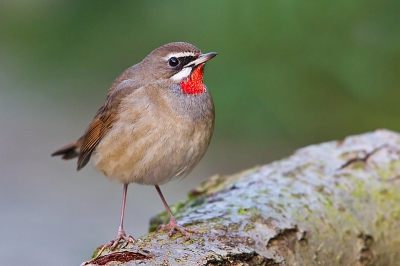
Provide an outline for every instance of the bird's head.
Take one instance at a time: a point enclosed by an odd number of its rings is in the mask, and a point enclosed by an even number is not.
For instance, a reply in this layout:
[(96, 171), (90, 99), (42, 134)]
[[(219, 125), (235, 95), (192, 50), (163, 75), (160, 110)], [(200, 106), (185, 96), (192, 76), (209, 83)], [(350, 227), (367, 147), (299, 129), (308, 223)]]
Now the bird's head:
[(205, 54), (202, 54), (198, 48), (188, 43), (180, 42), (174, 42), (161, 46), (150, 53), (142, 62), (146, 69), (152, 68), (151, 72), (152, 78), (159, 80), (167, 81), (174, 84), (179, 84), (183, 92), (187, 94), (201, 94), (205, 89), (203, 82), (203, 74), (205, 63), (217, 55), (217, 53), (213, 52)]

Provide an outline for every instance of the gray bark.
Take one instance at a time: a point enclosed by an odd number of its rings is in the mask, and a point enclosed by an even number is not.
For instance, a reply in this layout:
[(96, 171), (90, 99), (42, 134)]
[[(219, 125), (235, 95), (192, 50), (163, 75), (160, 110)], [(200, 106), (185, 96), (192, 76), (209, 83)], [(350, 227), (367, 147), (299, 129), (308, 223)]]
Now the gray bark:
[[(165, 232), (148, 233), (134, 244), (110, 253), (106, 251), (101, 256), (84, 265), (273, 265), (400, 265), (400, 134), (385, 130), (379, 130), (372, 133), (349, 137), (342, 141), (334, 141), (311, 146), (296, 151), (292, 156), (276, 162), (244, 171), (230, 176), (216, 175), (191, 192), (188, 200), (173, 207), (180, 223), (201, 232), (187, 241), (178, 233), (170, 239)], [(165, 221), (166, 217), (165, 212), (152, 221), (157, 224)]]

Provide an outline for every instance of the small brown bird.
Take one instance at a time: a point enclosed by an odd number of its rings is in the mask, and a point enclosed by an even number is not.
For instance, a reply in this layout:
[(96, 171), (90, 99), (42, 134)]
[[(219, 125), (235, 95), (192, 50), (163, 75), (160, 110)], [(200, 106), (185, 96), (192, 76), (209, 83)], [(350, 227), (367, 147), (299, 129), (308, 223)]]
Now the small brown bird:
[(148, 185), (154, 185), (168, 213), (170, 220), (168, 224), (159, 226), (160, 230), (169, 230), (169, 236), (173, 235), (176, 229), (189, 239), (189, 232), (197, 233), (178, 224), (163, 196), (159, 186), (166, 183), (175, 178), (186, 176), (198, 163), (205, 153), (209, 145), (213, 131), (215, 114), (212, 97), (203, 82), (203, 74), (205, 63), (217, 55), (217, 53), (202, 54), (198, 48), (188, 43), (180, 42), (166, 44), (153, 51), (139, 63), (125, 70), (113, 83), (107, 94), (105, 103), (99, 110), (81, 138), (74, 142), (54, 152), (51, 156), (62, 155), (63, 160), (78, 157), (77, 170), (83, 168), (92, 156), (95, 168), (112, 180), (116, 180), (124, 184), (122, 208), (118, 233), (117, 237), (104, 246), (114, 250), (120, 240), (124, 241), (133, 242), (133, 238), (125, 233), (123, 225), (126, 196), (128, 184), (133, 183)]

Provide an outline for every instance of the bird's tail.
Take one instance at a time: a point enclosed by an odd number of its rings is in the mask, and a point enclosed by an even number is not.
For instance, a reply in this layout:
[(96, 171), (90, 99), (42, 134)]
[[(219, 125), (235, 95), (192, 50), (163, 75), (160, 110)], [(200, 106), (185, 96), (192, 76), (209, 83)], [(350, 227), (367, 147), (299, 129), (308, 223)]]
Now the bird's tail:
[(51, 156), (62, 156), (62, 159), (68, 160), (79, 156), (81, 144), (82, 142), (82, 137), (76, 141), (65, 146), (57, 150), (53, 153), (52, 152)]

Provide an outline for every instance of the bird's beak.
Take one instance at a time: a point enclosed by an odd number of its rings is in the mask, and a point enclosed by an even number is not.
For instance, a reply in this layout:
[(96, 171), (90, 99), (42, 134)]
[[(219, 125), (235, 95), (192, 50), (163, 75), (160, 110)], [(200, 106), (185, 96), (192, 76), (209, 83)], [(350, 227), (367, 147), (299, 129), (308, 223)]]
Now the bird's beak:
[(189, 67), (194, 67), (205, 63), (213, 58), (218, 55), (216, 52), (209, 52), (211, 53), (203, 54), (200, 57), (184, 66), (184, 68)]

